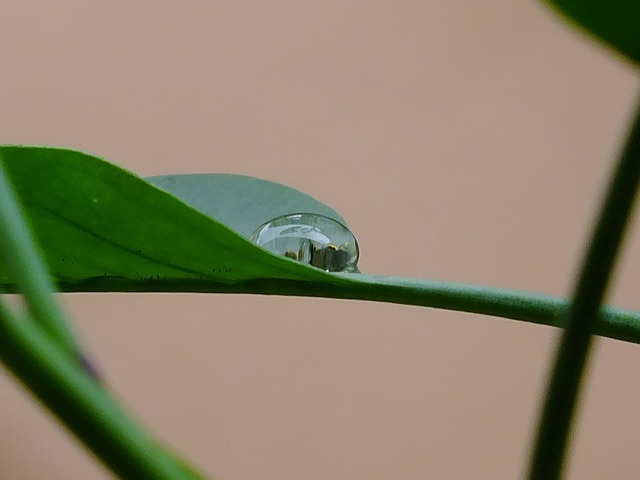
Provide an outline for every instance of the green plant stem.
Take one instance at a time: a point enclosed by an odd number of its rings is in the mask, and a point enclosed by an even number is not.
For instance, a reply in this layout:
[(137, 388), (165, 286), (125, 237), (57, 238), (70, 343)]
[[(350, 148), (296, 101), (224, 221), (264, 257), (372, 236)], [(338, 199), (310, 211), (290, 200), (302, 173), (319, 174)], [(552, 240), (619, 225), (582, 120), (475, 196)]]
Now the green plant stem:
[(8, 369), (32, 391), (84, 444), (116, 474), (122, 478), (139, 480), (178, 479), (190, 479), (201, 478), (178, 461), (171, 457), (131, 421), (121, 409), (108, 395), (104, 389), (74, 363), (58, 344), (54, 343), (38, 324), (17, 317), (0, 301), (0, 359)]
[(66, 321), (62, 311), (52, 294), (54, 289), (48, 273), (40, 260), (41, 257), (32, 239), (23, 215), (5, 171), (1, 154), (0, 156), (0, 258), (7, 266), (25, 300), (32, 317), (38, 321), (51, 337), (55, 341), (65, 350), (85, 365), (87, 360), (82, 357), (80, 349)]
[(597, 323), (600, 306), (605, 296), (606, 290), (633, 206), (640, 179), (640, 108), (639, 104), (625, 145), (611, 180), (580, 271), (570, 306), (567, 312), (566, 329), (561, 337), (541, 416), (529, 473), (529, 480), (555, 480), (561, 477), (567, 443), (583, 376), (588, 358), (592, 335)]
[[(276, 279), (261, 279), (238, 282), (232, 284), (200, 280), (178, 280), (162, 279), (145, 282), (115, 277), (99, 277), (80, 282), (60, 282), (60, 288), (66, 292), (178, 292), (201, 293), (234, 293), (321, 297), (363, 300), (439, 308), (495, 316), (564, 328), (566, 318), (561, 315), (568, 305), (567, 299), (519, 291), (439, 281), (356, 274), (335, 275), (335, 283)], [(600, 314), (600, 319), (595, 330), (598, 335), (640, 344), (640, 312), (605, 306)]]

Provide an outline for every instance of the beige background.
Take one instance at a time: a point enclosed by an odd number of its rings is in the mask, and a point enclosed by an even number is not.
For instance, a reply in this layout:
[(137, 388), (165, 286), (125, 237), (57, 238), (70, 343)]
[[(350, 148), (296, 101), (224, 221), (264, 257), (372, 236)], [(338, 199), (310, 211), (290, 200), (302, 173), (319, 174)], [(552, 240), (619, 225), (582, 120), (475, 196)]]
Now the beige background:
[[(233, 172), (253, 175), (294, 186), (333, 206), (348, 220), (362, 247), (362, 271), (509, 287), (557, 295), (567, 294), (599, 191), (633, 106), (636, 78), (631, 68), (568, 28), (537, 2), (521, 0), (462, 2), (435, 0), (424, 2), (339, 1), (209, 2), (0, 2), (0, 142), (68, 146), (94, 153), (142, 175), (190, 172)], [(273, 479), (511, 479), (523, 476), (536, 412), (556, 334), (553, 329), (487, 317), (421, 308), (335, 300), (224, 295), (80, 294), (61, 297), (74, 323), (119, 397), (149, 428), (204, 470), (222, 480)], [(574, 441), (567, 479), (636, 478), (640, 469), (640, 346), (599, 339)], [(11, 379), (3, 374), (0, 380), (0, 475), (2, 479), (102, 479), (110, 476)], [(633, 233), (610, 302), (639, 310), (640, 237)]]

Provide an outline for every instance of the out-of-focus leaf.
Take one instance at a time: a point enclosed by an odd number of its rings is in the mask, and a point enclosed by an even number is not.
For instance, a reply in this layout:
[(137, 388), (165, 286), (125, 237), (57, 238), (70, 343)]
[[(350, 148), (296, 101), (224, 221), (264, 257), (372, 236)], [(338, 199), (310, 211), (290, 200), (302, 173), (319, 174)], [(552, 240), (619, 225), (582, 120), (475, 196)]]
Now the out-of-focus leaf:
[(574, 23), (612, 48), (640, 66), (640, 1), (636, 0), (546, 0), (548, 4), (559, 11), (568, 18), (570, 22)]

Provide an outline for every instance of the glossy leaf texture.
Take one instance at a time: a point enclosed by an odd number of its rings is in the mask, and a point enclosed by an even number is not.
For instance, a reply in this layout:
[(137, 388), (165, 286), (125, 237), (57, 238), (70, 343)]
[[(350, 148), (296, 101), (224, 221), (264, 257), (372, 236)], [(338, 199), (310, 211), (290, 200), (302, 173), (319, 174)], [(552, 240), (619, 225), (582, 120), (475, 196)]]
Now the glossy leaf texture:
[(546, 0), (553, 8), (559, 11), (568, 18), (570, 22), (574, 23), (632, 61), (640, 67), (640, 1), (636, 0)]
[[(504, 317), (562, 327), (560, 314), (567, 304), (564, 299), (511, 290), (436, 281), (354, 273), (329, 273), (268, 252), (248, 241), (246, 237), (264, 221), (285, 213), (309, 211), (330, 216), (344, 223), (343, 219), (329, 207), (294, 189), (251, 177), (207, 174), (154, 177), (147, 181), (123, 169), (91, 155), (72, 150), (44, 147), (0, 146), (9, 177), (14, 184), (49, 267), (62, 292), (167, 292), (247, 293), (325, 297), (376, 301), (450, 309)], [(596, 330), (599, 335), (640, 343), (640, 313), (607, 307)], [(0, 291), (17, 291), (6, 267), (0, 263)]]
[[(15, 186), (52, 273), (60, 284), (71, 284), (103, 277), (140, 282), (158, 280), (196, 279), (226, 284), (253, 278), (323, 278), (324, 273), (262, 250), (234, 231), (131, 173), (93, 156), (76, 151), (56, 148), (7, 146), (1, 148), (9, 177)], [(4, 267), (0, 264), (0, 284), (12, 283)], [(230, 208), (228, 216), (242, 216), (240, 212)], [(292, 197), (298, 192), (289, 188), (287, 194)], [(246, 225), (237, 224), (242, 230)]]

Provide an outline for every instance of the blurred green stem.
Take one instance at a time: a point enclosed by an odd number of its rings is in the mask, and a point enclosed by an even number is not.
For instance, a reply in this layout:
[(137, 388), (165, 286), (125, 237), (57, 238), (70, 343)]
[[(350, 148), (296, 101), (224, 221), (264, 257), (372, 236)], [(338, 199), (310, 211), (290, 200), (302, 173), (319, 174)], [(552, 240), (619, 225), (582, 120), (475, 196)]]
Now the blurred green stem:
[(182, 463), (169, 455), (132, 422), (116, 403), (109, 396), (104, 389), (74, 363), (58, 344), (53, 342), (37, 323), (26, 321), (12, 313), (0, 299), (0, 361), (37, 396), (90, 450), (121, 478), (143, 480), (171, 479), (176, 480), (201, 478)]
[(69, 353), (83, 364), (86, 362), (58, 304), (55, 300), (52, 293), (54, 289), (48, 273), (40, 260), (41, 257), (29, 231), (23, 214), (14, 194), (12, 186), (5, 172), (3, 161), (0, 154), (0, 259), (5, 263), (24, 298), (31, 315), (63, 349)]
[(613, 272), (616, 258), (633, 206), (640, 179), (640, 105), (638, 105), (629, 135), (612, 177), (581, 268), (569, 308), (566, 314), (566, 328), (560, 340), (541, 416), (529, 474), (529, 480), (554, 480), (561, 477), (567, 442), (591, 343), (592, 335), (596, 327), (600, 308)]

